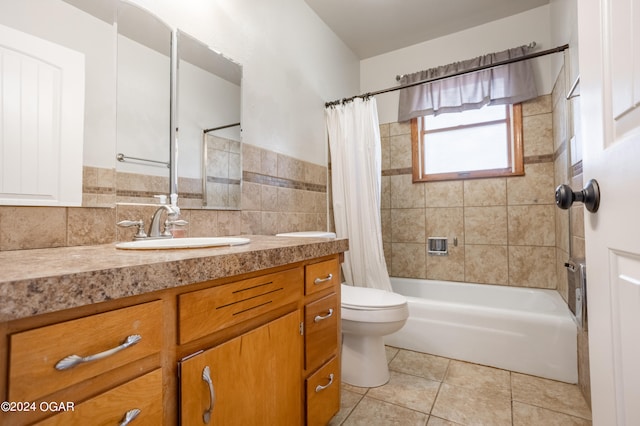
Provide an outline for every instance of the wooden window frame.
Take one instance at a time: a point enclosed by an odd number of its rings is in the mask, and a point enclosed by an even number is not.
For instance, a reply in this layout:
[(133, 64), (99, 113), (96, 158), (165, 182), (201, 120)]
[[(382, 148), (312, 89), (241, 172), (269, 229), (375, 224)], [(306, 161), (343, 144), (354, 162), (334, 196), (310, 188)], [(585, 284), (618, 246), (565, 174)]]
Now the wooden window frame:
[[(454, 172), (431, 174), (424, 174), (422, 162), (423, 155), (423, 134), (427, 132), (421, 128), (421, 117), (411, 119), (412, 157), (412, 174), (414, 183), (423, 182), (457, 180), (495, 177), (516, 176), (524, 175), (523, 127), (522, 122), (522, 106), (519, 102), (507, 110), (507, 152), (509, 164), (506, 168)], [(493, 121), (484, 123), (465, 125), (444, 129), (438, 131), (477, 127), (497, 122)]]

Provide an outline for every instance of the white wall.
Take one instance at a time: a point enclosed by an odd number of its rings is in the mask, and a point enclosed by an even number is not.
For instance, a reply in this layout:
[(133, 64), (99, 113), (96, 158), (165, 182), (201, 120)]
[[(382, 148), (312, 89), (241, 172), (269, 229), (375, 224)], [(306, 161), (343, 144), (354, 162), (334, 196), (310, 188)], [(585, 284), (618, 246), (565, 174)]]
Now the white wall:
[[(578, 35), (577, 12), (577, 0), (550, 0), (551, 20), (551, 39), (553, 43), (558, 45), (569, 44), (570, 48), (566, 56), (567, 62), (567, 90), (569, 90), (579, 73), (578, 60)], [(556, 76), (563, 64), (561, 55), (554, 55), (552, 66), (552, 76)]]
[(186, 2), (171, 0), (132, 0), (137, 4), (149, 10), (174, 28), (178, 27), (218, 51), (243, 65), (242, 110), (242, 125), (244, 142), (310, 162), (325, 165), (327, 161), (327, 147), (324, 117), (324, 103), (357, 92), (359, 87), (359, 60), (328, 28), (302, 0), (275, 0), (263, 1), (241, 0), (193, 0)]
[[(400, 74), (406, 74), (479, 56), (484, 54), (503, 50), (536, 41), (538, 51), (556, 47), (551, 41), (551, 30), (550, 6), (547, 5), (516, 15), (436, 39), (411, 46), (361, 61), (360, 76), (360, 92), (364, 93), (379, 90), (397, 85), (395, 77)], [(380, 123), (397, 122), (398, 91), (376, 96)], [(552, 75), (550, 66), (551, 60), (550, 56), (535, 59), (536, 77), (539, 94), (551, 93), (556, 73)]]

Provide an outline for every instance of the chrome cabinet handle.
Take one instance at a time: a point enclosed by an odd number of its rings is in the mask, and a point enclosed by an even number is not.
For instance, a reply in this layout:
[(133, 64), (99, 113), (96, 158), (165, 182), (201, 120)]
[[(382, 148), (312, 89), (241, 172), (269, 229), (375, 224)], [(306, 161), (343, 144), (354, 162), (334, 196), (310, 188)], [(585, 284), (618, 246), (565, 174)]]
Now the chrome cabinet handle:
[(123, 419), (119, 424), (119, 426), (127, 426), (132, 421), (140, 414), (141, 410), (139, 409), (133, 409), (126, 412), (124, 417)]
[(314, 321), (316, 323), (329, 318), (333, 315), (333, 310), (331, 307), (328, 311), (328, 314), (323, 316), (319, 315), (315, 316)]
[(317, 278), (314, 280), (314, 284), (318, 285), (331, 280), (333, 277), (333, 276), (330, 272), (326, 278)]
[(316, 393), (326, 389), (327, 388), (332, 385), (334, 379), (334, 375), (332, 372), (329, 376), (329, 382), (328, 384), (323, 386), (321, 385), (316, 386), (315, 391)]
[(60, 371), (68, 369), (80, 364), (95, 361), (106, 358), (139, 342), (143, 338), (139, 335), (129, 335), (122, 344), (116, 347), (100, 353), (83, 357), (76, 355), (70, 355), (59, 361), (55, 366), (56, 369)]
[(209, 407), (204, 411), (203, 416), (203, 423), (208, 424), (211, 418), (211, 414), (213, 410), (215, 403), (215, 396), (214, 387), (210, 375), (210, 370), (209, 366), (205, 366), (203, 370), (202, 376), (202, 380), (208, 384), (210, 401), (209, 402)]

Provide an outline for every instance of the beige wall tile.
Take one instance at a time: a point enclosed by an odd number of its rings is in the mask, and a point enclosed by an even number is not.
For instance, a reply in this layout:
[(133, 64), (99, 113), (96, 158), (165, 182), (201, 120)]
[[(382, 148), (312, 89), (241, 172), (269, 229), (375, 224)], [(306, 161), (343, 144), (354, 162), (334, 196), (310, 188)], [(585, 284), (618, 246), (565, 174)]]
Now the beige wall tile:
[(420, 243), (425, 244), (425, 209), (391, 209), (392, 242), (397, 242)]
[(218, 211), (212, 210), (192, 210), (188, 213), (190, 214), (189, 227), (189, 236), (194, 237), (221, 236), (221, 235), (218, 229)]
[(547, 113), (552, 112), (552, 99), (551, 95), (544, 95), (536, 98), (532, 100), (522, 103), (522, 112), (523, 116), (529, 116)]
[(567, 270), (564, 265), (569, 259), (569, 254), (565, 252), (558, 248), (556, 248), (556, 281), (557, 279), (556, 289), (561, 296), (566, 302), (568, 299), (568, 283)]
[(241, 234), (262, 234), (262, 215), (260, 211), (251, 211), (243, 210), (241, 213)]
[(241, 234), (241, 211), (218, 211), (218, 231), (222, 237), (223, 236), (237, 235)]
[(278, 176), (278, 154), (272, 151), (261, 149), (260, 151), (258, 171), (264, 175), (274, 177)]
[(69, 246), (100, 244), (107, 244), (115, 241), (116, 235), (116, 208), (68, 208), (68, 219), (67, 238)]
[(497, 284), (504, 285), (508, 285), (508, 251), (507, 246), (499, 245), (465, 245), (465, 281), (475, 283)]
[(261, 225), (262, 233), (266, 235), (274, 235), (278, 233), (278, 213), (274, 212), (262, 211), (261, 214)]
[(495, 245), (507, 244), (507, 211), (506, 206), (498, 206), (496, 207), (468, 207), (464, 209), (465, 244), (497, 244)]
[(508, 206), (508, 243), (511, 245), (554, 246), (556, 245), (555, 236), (555, 221), (556, 207), (552, 205), (531, 205), (527, 206)]
[(555, 218), (556, 234), (556, 246), (560, 249), (566, 252), (570, 252), (570, 248), (569, 246), (570, 242), (569, 229), (569, 211), (556, 208), (555, 211), (556, 220)]
[(242, 186), (242, 205), (243, 209), (250, 210), (259, 210), (261, 206), (261, 185), (256, 183), (248, 182), (244, 182)]
[(426, 271), (425, 248), (424, 244), (398, 243), (392, 243), (392, 258), (390, 275), (398, 277), (426, 278)]
[(278, 201), (278, 188), (273, 186), (265, 185), (261, 185), (261, 211), (277, 211)]
[(386, 137), (381, 137), (381, 168), (383, 171), (391, 169), (390, 146), (390, 139), (387, 135)]
[(397, 122), (389, 123), (389, 136), (406, 135), (411, 135), (411, 121), (406, 121), (404, 122)]
[(387, 209), (391, 207), (391, 176), (382, 176), (381, 183), (381, 209)]
[(459, 207), (463, 206), (463, 201), (464, 197), (463, 192), (463, 181), (446, 181), (444, 182), (433, 182), (425, 183), (425, 203), (427, 207)]
[(554, 247), (509, 246), (509, 284), (513, 286), (522, 287), (549, 288), (556, 289), (556, 248)]
[(464, 206), (487, 206), (506, 205), (506, 178), (494, 178), (492, 179), (483, 179), (465, 180), (463, 185), (464, 189)]
[(411, 140), (411, 135), (406, 135), (390, 136), (390, 168), (393, 169), (412, 167)]
[(431, 255), (428, 254), (428, 248), (426, 248), (427, 252), (426, 258), (427, 278), (434, 280), (456, 281), (459, 282), (465, 281), (465, 251), (464, 246), (460, 245), (455, 247), (450, 240), (449, 244), (447, 256)]
[(507, 201), (509, 205), (538, 204), (555, 204), (555, 198), (554, 169), (553, 163), (528, 164), (525, 165), (525, 176), (511, 177), (506, 180), (507, 194)]
[(0, 208), (0, 250), (15, 250), (65, 246), (67, 234), (67, 209), (63, 207), (17, 207), (8, 206)]
[(529, 156), (553, 154), (554, 150), (552, 119), (552, 113), (523, 117), (523, 128), (524, 150), (525, 157)]
[(381, 218), (382, 240), (385, 242), (392, 242), (392, 229), (391, 222), (392, 224), (391, 213), (391, 209), (381, 209)]
[(395, 209), (400, 208), (425, 208), (425, 189), (423, 184), (413, 184), (411, 175), (396, 175), (390, 177), (390, 183), (391, 207)]
[(425, 212), (426, 216), (426, 237), (447, 237), (449, 241), (449, 245), (453, 247), (453, 239), (457, 238), (460, 245), (465, 241), (464, 236), (464, 210), (460, 207), (452, 208), (427, 208)]
[(294, 180), (295, 181), (304, 181), (304, 165), (302, 161), (293, 158), (282, 154), (277, 154), (277, 177)]
[(381, 139), (383, 137), (389, 137), (390, 135), (390, 124), (388, 123), (384, 124), (380, 124), (379, 126)]

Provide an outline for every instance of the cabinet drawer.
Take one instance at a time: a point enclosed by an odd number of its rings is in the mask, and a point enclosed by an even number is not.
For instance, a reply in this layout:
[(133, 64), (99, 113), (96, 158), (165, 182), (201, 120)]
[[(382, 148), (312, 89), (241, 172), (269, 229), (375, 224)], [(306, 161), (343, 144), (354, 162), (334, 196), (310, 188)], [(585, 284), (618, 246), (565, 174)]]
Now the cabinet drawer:
[(179, 296), (179, 342), (182, 344), (202, 337), (296, 301), (301, 297), (302, 290), (303, 274), (302, 268), (297, 268), (284, 271), (184, 294)]
[[(36, 399), (160, 351), (162, 334), (162, 301), (157, 301), (107, 312), (15, 334), (10, 336), (9, 383), (9, 399), (16, 401), (32, 401)], [(59, 362), (72, 355), (83, 359), (77, 364), (62, 370), (56, 368)], [(123, 344), (131, 336), (140, 336), (140, 340), (127, 346)], [(93, 355), (97, 357), (87, 358)]]
[(340, 308), (337, 295), (333, 293), (305, 306), (305, 369), (310, 370), (315, 369), (332, 356), (337, 353), (339, 324), (340, 318)]
[(340, 282), (340, 273), (338, 257), (337, 257), (333, 259), (308, 265), (305, 268), (305, 294), (310, 294), (332, 287)]
[(329, 423), (330, 419), (340, 410), (340, 366), (338, 358), (334, 357), (319, 370), (306, 380), (306, 412), (307, 426), (323, 426)]
[(74, 406), (72, 411), (62, 412), (39, 423), (40, 426), (67, 425), (117, 425), (124, 421), (127, 414), (134, 415), (133, 410), (140, 410), (132, 421), (131, 425), (159, 425), (163, 423), (162, 371), (158, 369)]

